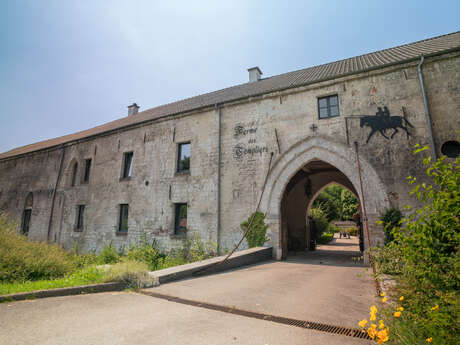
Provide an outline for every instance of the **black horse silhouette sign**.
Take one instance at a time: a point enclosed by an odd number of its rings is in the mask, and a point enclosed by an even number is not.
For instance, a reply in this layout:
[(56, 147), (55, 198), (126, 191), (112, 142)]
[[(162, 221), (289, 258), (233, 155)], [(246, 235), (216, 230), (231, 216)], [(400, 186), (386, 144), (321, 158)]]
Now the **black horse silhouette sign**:
[[(390, 116), (390, 112), (385, 105), (384, 108), (378, 107), (378, 111), (377, 111), (375, 116), (362, 116), (360, 120), (360, 127), (362, 128), (365, 126), (371, 127), (371, 131), (366, 141), (367, 144), (371, 137), (378, 131), (384, 138), (389, 139), (394, 137), (397, 132), (398, 134), (398, 128), (403, 129), (407, 133), (408, 137), (410, 134), (407, 126), (414, 128), (408, 120), (401, 116)], [(386, 136), (386, 131), (390, 129), (394, 130), (390, 137)]]

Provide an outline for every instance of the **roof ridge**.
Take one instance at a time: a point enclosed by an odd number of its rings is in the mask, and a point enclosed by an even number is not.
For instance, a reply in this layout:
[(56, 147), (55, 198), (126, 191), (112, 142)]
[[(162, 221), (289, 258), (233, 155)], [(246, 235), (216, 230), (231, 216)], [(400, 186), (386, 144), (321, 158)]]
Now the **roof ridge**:
[[(432, 40), (460, 33), (460, 30), (454, 32), (437, 36), (435, 36), (421, 40), (400, 45), (383, 49), (381, 49), (362, 54), (328, 62), (322, 64), (310, 66), (271, 76), (265, 78), (261, 78), (258, 82), (259, 82), (279, 77), (298, 72), (305, 71), (309, 69), (323, 67), (332, 64), (367, 56), (372, 54), (384, 52), (390, 50), (413, 45)], [(199, 97), (216, 93), (224, 91), (230, 89), (243, 86), (244, 85), (251, 84), (251, 82), (247, 82), (230, 86), (220, 89), (213, 91), (198, 94), (198, 95), (188, 97), (167, 103), (152, 107), (142, 111), (139, 114), (148, 112), (150, 110), (173, 104)]]
[(373, 51), (359, 55), (349, 57), (321, 64), (295, 70), (265, 78), (260, 80), (264, 80), (292, 73), (298, 72), (312, 68), (315, 68), (331, 64), (362, 57), (369, 55), (386, 51), (407, 46), (409, 46), (436, 39), (443, 37), (460, 33), (460, 29), (458, 31), (450, 33), (432, 37), (425, 39), (400, 45), (378, 50)]
[(59, 137), (51, 138), (14, 148), (0, 154), (0, 161), (4, 159), (49, 148), (116, 130), (121, 130), (132, 125), (136, 125), (153, 120), (195, 110), (206, 107), (210, 107), (214, 104), (219, 104), (299, 86), (322, 81), (326, 79), (338, 78), (344, 75), (358, 73), (369, 69), (382, 68), (390, 64), (411, 61), (424, 54), (432, 55), (445, 53), (449, 51), (458, 51), (460, 47), (460, 31), (450, 33), (375, 51), (363, 54), (329, 62), (323, 64), (310, 66), (261, 79), (256, 82), (248, 82), (235, 85), (162, 104), (144, 110), (133, 116), (125, 116), (98, 125), (93, 127), (68, 134)]

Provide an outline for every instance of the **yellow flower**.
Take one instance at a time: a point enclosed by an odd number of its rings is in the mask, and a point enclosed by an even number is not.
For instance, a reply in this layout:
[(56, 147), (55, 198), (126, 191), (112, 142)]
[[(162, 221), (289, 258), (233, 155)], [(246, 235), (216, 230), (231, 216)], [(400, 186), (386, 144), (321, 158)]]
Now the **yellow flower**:
[(369, 327), (367, 331), (368, 334), (371, 339), (374, 339), (377, 334), (377, 330), (371, 327)]
[(398, 311), (402, 311), (405, 309), (401, 306), (397, 308)]
[(398, 299), (401, 301), (405, 300), (404, 299), (404, 296), (402, 296)]
[(383, 292), (379, 295), (382, 297), (386, 296), (386, 294), (387, 293)]
[(370, 309), (371, 313), (375, 313), (374, 314), (378, 312), (378, 310), (376, 306), (374, 305), (370, 307)]
[(398, 311), (393, 314), (395, 318), (396, 316), (398, 319), (401, 315), (401, 312), (399, 311)]
[(384, 322), (383, 320), (379, 320), (379, 329), (383, 329), (385, 327)]
[(383, 297), (382, 299), (382, 303), (385, 303), (387, 301), (387, 297)]
[(439, 305), (436, 305), (430, 309), (433, 311), (438, 310), (439, 309)]
[(377, 325), (372, 323), (370, 325), (370, 329), (371, 327), (374, 331), (377, 327)]
[(367, 321), (368, 320), (364, 319), (358, 323), (359, 326), (363, 328), (366, 327), (367, 323)]
[(381, 343), (388, 341), (389, 337), (388, 336), (389, 331), (387, 330), (380, 330), (382, 331), (378, 331), (377, 335), (379, 344), (383, 344)]
[(375, 321), (376, 319), (376, 315), (373, 313), (371, 313), (370, 316), (370, 321)]
[(426, 342), (432, 343), (430, 342), (432, 342), (432, 337), (428, 338), (427, 337)]

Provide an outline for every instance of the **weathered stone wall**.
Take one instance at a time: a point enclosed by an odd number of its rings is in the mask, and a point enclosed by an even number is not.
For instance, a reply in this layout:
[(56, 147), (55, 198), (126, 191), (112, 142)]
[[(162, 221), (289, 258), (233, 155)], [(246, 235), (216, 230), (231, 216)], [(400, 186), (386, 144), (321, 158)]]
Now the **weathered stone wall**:
[[(408, 175), (423, 177), (423, 169), (419, 158), (411, 154), (414, 143), (428, 144), (429, 140), (416, 63), (386, 68), (222, 105), (221, 220), (221, 249), (231, 249), (241, 236), (240, 225), (256, 208), (268, 169), (271, 152), (273, 159), (260, 209), (268, 215), (270, 243), (279, 248), (281, 235), (281, 202), (284, 190), (291, 177), (311, 159), (320, 159), (335, 166), (347, 177), (361, 198), (353, 142), (358, 141), (364, 187), (364, 193), (373, 243), (379, 243), (382, 238), (382, 229), (374, 224), (379, 213), (386, 207), (413, 203), (409, 196)], [(57, 188), (49, 239), (69, 248), (78, 245), (83, 251), (98, 250), (110, 243), (122, 248), (138, 240), (142, 234), (157, 239), (163, 248), (172, 248), (182, 241), (174, 235), (174, 203), (187, 201), (189, 236), (196, 231), (203, 240), (216, 242), (217, 236), (217, 188), (218, 118), (215, 108), (163, 120), (93, 138), (59, 148), (0, 161), (0, 208), (20, 223), (27, 193), (33, 192), (34, 200), (29, 238), (47, 240), (53, 192), (59, 170), (61, 155), (65, 149), (61, 179)], [(437, 151), (444, 141), (456, 139), (455, 131), (460, 129), (460, 98), (457, 93), (460, 82), (460, 57), (453, 54), (426, 60), (423, 68), (432, 118)], [(366, 143), (370, 128), (360, 127), (361, 115), (375, 116), (378, 107), (387, 106), (391, 114), (403, 117), (411, 123), (410, 136), (400, 129), (392, 139), (386, 139), (378, 132)], [(317, 98), (334, 94), (339, 96), (340, 117), (318, 120)], [(191, 141), (191, 174), (176, 174), (177, 143)], [(129, 230), (127, 236), (117, 236), (119, 204), (129, 203)], [(134, 151), (132, 179), (120, 182), (123, 152)], [(85, 225), (82, 232), (75, 232), (76, 214), (78, 204), (86, 204)], [(81, 183), (84, 164), (86, 158), (93, 159), (89, 184)], [(79, 175), (77, 186), (71, 187), (71, 169), (73, 162), (79, 162)], [(387, 130), (388, 137), (394, 131)]]
[[(62, 175), (57, 191), (50, 239), (70, 249), (76, 245), (83, 251), (98, 250), (111, 243), (118, 247), (126, 247), (138, 240), (144, 232), (148, 239), (155, 238), (165, 249), (181, 244), (181, 238), (174, 235), (174, 203), (188, 202), (188, 233), (196, 233), (205, 241), (216, 241), (216, 193), (217, 121), (214, 112), (205, 112), (192, 116), (156, 123), (83, 142), (65, 148)], [(2, 209), (7, 210), (15, 220), (20, 221), (25, 197), (30, 190), (34, 195), (34, 204), (31, 222), (30, 238), (46, 241), (53, 189), (57, 178), (62, 148), (50, 152), (2, 162), (1, 201)], [(191, 142), (191, 162), (190, 173), (176, 173), (177, 143)], [(119, 218), (119, 204), (129, 204), (129, 230), (127, 236), (116, 236)], [(128, 180), (120, 179), (124, 152), (134, 151), (132, 177)], [(75, 231), (77, 207), (80, 203), (86, 205), (83, 232)], [(84, 159), (92, 158), (92, 165), (89, 183), (83, 183)], [(78, 162), (79, 166), (76, 186), (71, 186), (72, 167), (74, 162)]]

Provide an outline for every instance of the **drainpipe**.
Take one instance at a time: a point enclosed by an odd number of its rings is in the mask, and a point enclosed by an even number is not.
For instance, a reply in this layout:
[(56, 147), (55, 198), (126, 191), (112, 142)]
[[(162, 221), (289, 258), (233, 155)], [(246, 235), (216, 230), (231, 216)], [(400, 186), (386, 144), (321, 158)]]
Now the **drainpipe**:
[(430, 142), (432, 153), (432, 155), (435, 162), (437, 159), (437, 155), (434, 140), (431, 119), (429, 109), (428, 102), (424, 85), (424, 80), (422, 71), (421, 67), (424, 62), (424, 57), (422, 54), (420, 62), (417, 67), (420, 84), (421, 89), (423, 98), (425, 113), (427, 124), (427, 125), (429, 132)]
[(55, 200), (56, 196), (56, 192), (61, 176), (62, 172), (62, 168), (65, 155), (65, 147), (66, 146), (62, 145), (62, 152), (61, 157), (58, 174), (52, 196), (51, 208), (50, 212), (48, 228), (47, 237), (47, 242), (50, 242), (50, 236), (52, 224), (52, 220), (54, 211)]
[(215, 108), (217, 112), (218, 120), (218, 148), (217, 171), (217, 219), (216, 236), (217, 246), (216, 250), (218, 255), (220, 254), (221, 246), (220, 247), (221, 224), (221, 109), (218, 104), (215, 104)]
[(372, 256), (371, 249), (370, 234), (368, 226), (368, 221), (363, 186), (361, 171), (358, 141), (354, 141), (356, 158), (357, 169), (359, 180), (360, 191), (362, 204), (361, 203), (361, 207), (363, 212), (363, 218), (364, 228), (366, 233), (368, 248), (368, 255), (371, 266), (373, 271), (374, 281), (376, 289), (377, 297), (381, 292), (380, 285), (377, 279), (375, 264)]

